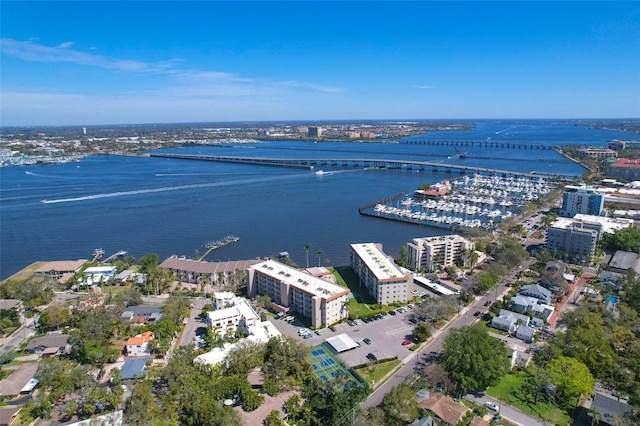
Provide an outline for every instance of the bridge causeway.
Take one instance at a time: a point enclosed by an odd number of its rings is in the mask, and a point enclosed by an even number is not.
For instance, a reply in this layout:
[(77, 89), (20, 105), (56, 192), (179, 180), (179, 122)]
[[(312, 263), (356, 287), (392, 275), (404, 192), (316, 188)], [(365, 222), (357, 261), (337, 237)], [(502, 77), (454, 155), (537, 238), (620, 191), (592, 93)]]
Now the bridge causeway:
[(548, 145), (520, 143), (518, 142), (498, 141), (489, 140), (481, 141), (447, 140), (435, 140), (413, 139), (405, 139), (400, 140), (400, 144), (416, 144), (442, 146), (444, 145), (455, 146), (477, 147), (494, 148), (528, 149), (535, 150), (551, 150), (556, 149), (556, 147)]
[(312, 170), (317, 167), (334, 167), (376, 169), (384, 169), (415, 170), (450, 173), (455, 172), (462, 174), (469, 173), (487, 175), (494, 175), (536, 178), (542, 177), (549, 178), (562, 178), (562, 176), (543, 172), (521, 172), (463, 165), (444, 164), (440, 162), (370, 158), (270, 158), (187, 154), (159, 153), (150, 153), (151, 157), (235, 163), (249, 164), (267, 166), (297, 168)]

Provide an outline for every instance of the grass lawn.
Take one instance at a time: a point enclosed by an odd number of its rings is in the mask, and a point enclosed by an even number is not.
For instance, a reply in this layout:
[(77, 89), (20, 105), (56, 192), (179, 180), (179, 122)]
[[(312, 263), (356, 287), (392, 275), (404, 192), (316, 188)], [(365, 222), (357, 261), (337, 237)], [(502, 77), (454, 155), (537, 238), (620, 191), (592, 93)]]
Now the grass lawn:
[(533, 397), (529, 396), (522, 390), (522, 386), (525, 380), (530, 374), (525, 371), (519, 371), (518, 373), (505, 375), (496, 386), (490, 387), (486, 392), (487, 394), (534, 416), (561, 426), (569, 424), (570, 416), (563, 410), (547, 403), (540, 401), (535, 404)]
[(371, 387), (374, 387), (376, 383), (380, 385), (380, 380), (388, 373), (400, 364), (401, 360), (395, 359), (390, 361), (383, 363), (360, 368), (361, 369), (356, 370), (367, 382)]

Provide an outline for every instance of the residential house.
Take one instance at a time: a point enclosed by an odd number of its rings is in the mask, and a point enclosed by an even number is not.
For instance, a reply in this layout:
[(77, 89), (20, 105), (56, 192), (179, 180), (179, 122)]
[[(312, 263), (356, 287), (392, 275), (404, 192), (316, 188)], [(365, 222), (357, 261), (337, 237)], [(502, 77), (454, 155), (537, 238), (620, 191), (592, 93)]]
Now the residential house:
[(609, 426), (613, 426), (617, 425), (619, 420), (623, 419), (633, 413), (633, 407), (606, 394), (595, 392), (589, 413), (589, 417), (593, 417), (593, 412), (595, 411), (599, 413), (600, 421), (594, 424), (602, 426), (606, 425)]
[(137, 305), (137, 306), (128, 306), (121, 316), (123, 320), (138, 324), (146, 324), (152, 322), (159, 321), (162, 317), (162, 306)]
[(511, 334), (515, 332), (520, 325), (528, 326), (529, 322), (529, 317), (518, 313), (502, 309), (501, 309), (498, 316), (494, 317), (491, 322), (492, 327), (506, 331)]
[(22, 302), (18, 299), (0, 299), (0, 310), (3, 310), (16, 309), (17, 311), (21, 311), (23, 306)]
[(37, 380), (34, 385), (34, 376), (38, 368), (38, 363), (33, 363), (29, 364), (20, 364), (11, 374), (0, 381), (0, 392), (3, 397), (14, 397), (22, 394), (26, 394), (31, 392), (37, 383)]
[(141, 358), (129, 359), (122, 365), (121, 370), (121, 376), (123, 381), (136, 379), (141, 378), (145, 376), (147, 372), (147, 363), (153, 362), (153, 358), (149, 357), (145, 358)]
[(527, 368), (530, 364), (533, 358), (531, 353), (520, 350), (515, 349), (507, 346), (508, 353), (510, 353), (509, 357), (510, 363), (510, 368), (517, 366), (521, 368)]
[(26, 351), (31, 353), (40, 354), (44, 357), (48, 357), (56, 355), (69, 353), (71, 347), (68, 343), (69, 334), (50, 334), (49, 335), (38, 337), (29, 341), (25, 347)]
[(510, 306), (511, 309), (521, 311), (525, 313), (533, 312), (534, 317), (542, 320), (548, 322), (550, 318), (555, 310), (553, 306), (542, 303), (540, 299), (533, 297), (518, 294), (511, 299)]
[(600, 284), (609, 285), (617, 289), (621, 289), (624, 280), (624, 276), (623, 274), (611, 271), (602, 271), (599, 276)]
[(472, 412), (469, 408), (462, 404), (455, 401), (450, 397), (440, 393), (429, 392), (421, 389), (418, 393), (418, 406), (423, 409), (431, 411), (436, 416), (447, 425), (455, 425), (464, 417), (467, 412)]
[(7, 426), (12, 424), (16, 424), (18, 423), (13, 423), (22, 409), (22, 406), (11, 406), (7, 407), (0, 407), (0, 426)]
[(527, 296), (536, 298), (540, 300), (545, 304), (549, 305), (553, 302), (551, 291), (545, 288), (538, 284), (534, 284), (530, 285), (526, 285), (522, 287), (518, 294), (523, 296)]
[(522, 326), (518, 327), (515, 334), (516, 338), (518, 338), (526, 342), (527, 343), (532, 343), (535, 335), (536, 331), (535, 329), (527, 326)]
[(147, 356), (151, 354), (151, 350), (148, 344), (153, 340), (154, 336), (153, 332), (147, 331), (143, 333), (135, 336), (128, 339), (126, 343), (126, 352), (127, 356), (134, 357), (143, 356)]
[(624, 274), (624, 273), (630, 269), (634, 269), (635, 273), (640, 274), (640, 254), (626, 251), (617, 250), (614, 255), (609, 262), (608, 267), (610, 271)]

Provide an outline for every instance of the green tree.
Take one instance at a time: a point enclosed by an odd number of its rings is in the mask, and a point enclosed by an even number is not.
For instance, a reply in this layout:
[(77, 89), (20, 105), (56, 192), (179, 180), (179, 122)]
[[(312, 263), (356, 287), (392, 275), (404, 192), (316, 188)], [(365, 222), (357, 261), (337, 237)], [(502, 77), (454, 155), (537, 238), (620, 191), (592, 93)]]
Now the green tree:
[(428, 324), (424, 323), (425, 322), (421, 322), (417, 324), (412, 333), (418, 343), (420, 343), (424, 342), (429, 338), (431, 337), (431, 329)]
[(306, 346), (290, 337), (271, 338), (265, 348), (263, 371), (266, 377), (271, 377), (281, 390), (288, 389), (301, 385), (305, 379), (309, 377), (312, 373), (310, 364), (307, 355), (308, 349)]
[(619, 250), (628, 251), (636, 253), (640, 253), (640, 230), (633, 228), (618, 229), (613, 233), (603, 233), (602, 237), (599, 243), (600, 247), (607, 251), (614, 251)]
[(439, 362), (445, 369), (451, 379), (455, 384), (459, 394), (470, 390), (481, 391), (494, 384), (508, 371), (509, 364), (505, 345), (498, 340), (491, 337), (485, 329), (479, 326), (468, 326), (458, 329), (452, 329), (445, 339)]
[(307, 243), (304, 246), (306, 253), (306, 268), (309, 268), (309, 249), (311, 248), (311, 244)]
[(564, 312), (557, 325), (567, 330), (563, 332), (557, 332), (555, 338), (549, 343), (558, 347), (562, 354), (569, 357), (574, 357), (585, 364), (596, 377), (605, 377), (614, 367), (617, 357), (608, 340), (612, 332), (605, 326), (602, 316), (597, 312), (592, 312), (588, 306), (581, 306), (574, 310)]
[(143, 256), (139, 259), (138, 263), (140, 267), (140, 273), (150, 274), (154, 272), (158, 268), (159, 262), (159, 258), (157, 254), (153, 253), (150, 253)]
[(264, 426), (285, 426), (286, 424), (281, 418), (278, 410), (273, 410), (264, 418), (263, 423)]
[(553, 360), (548, 363), (546, 368), (549, 373), (550, 380), (557, 386), (557, 393), (560, 397), (556, 400), (565, 408), (572, 408), (577, 400), (582, 395), (588, 395), (592, 394), (595, 384), (595, 380), (584, 363), (574, 358), (562, 356)]
[(66, 324), (70, 316), (68, 307), (67, 307), (60, 303), (51, 303), (47, 309), (40, 315), (39, 323), (42, 328), (46, 329), (54, 329), (58, 330), (60, 326), (62, 326)]
[(405, 425), (411, 423), (419, 417), (419, 410), (416, 393), (408, 385), (401, 384), (392, 388), (384, 397), (380, 406), (385, 413), (389, 425)]

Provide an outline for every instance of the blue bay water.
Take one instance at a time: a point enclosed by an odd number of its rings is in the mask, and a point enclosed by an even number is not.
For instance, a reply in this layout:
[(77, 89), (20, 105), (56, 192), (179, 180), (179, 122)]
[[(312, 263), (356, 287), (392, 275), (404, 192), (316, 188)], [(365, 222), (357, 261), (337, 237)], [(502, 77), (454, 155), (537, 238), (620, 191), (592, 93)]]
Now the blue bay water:
[[(458, 175), (425, 171), (335, 169), (332, 175), (317, 176), (313, 171), (237, 164), (172, 159), (111, 156), (93, 156), (75, 163), (0, 168), (0, 277), (5, 278), (35, 261), (90, 258), (94, 249), (103, 248), (107, 256), (124, 249), (137, 258), (147, 253), (156, 253), (163, 259), (173, 254), (195, 257), (195, 249), (202, 255), (205, 243), (232, 234), (240, 237), (240, 241), (213, 252), (206, 260), (217, 261), (271, 256), (286, 250), (299, 266), (306, 265), (305, 243), (310, 243), (309, 264), (318, 265), (317, 251), (321, 249), (320, 264), (348, 265), (350, 242), (381, 242), (388, 254), (397, 255), (401, 246), (412, 238), (443, 234), (445, 230), (360, 216), (357, 207), (403, 192), (411, 192), (422, 183), (433, 183)], [(371, 143), (270, 141), (233, 147), (201, 146), (168, 150), (173, 152), (265, 157), (327, 158), (392, 158), (462, 164), (516, 171), (544, 171), (579, 177), (583, 172), (582, 168), (553, 151), (464, 147), (470, 158), (458, 159), (452, 146)], [(475, 131), (454, 133), (434, 132), (420, 137), (456, 140), (480, 140), (504, 129), (519, 135), (518, 142), (562, 145), (593, 136), (587, 143), (601, 145), (613, 138), (634, 136), (573, 126), (532, 128), (528, 125), (485, 123)]]

